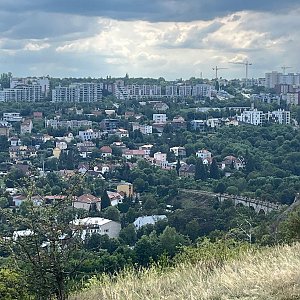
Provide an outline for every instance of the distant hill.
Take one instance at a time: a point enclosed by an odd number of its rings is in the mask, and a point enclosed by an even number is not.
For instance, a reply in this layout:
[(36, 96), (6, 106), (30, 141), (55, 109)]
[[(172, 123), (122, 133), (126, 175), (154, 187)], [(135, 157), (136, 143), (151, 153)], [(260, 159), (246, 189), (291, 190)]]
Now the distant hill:
[(71, 297), (72, 300), (95, 300), (100, 299), (113, 300), (136, 300), (141, 299), (146, 300), (167, 299), (172, 300), (195, 299), (208, 300), (227, 299), (252, 300), (256, 299), (271, 300), (283, 300), (300, 299), (300, 243), (290, 246), (281, 246), (253, 252), (246, 252), (239, 257), (229, 261), (221, 266), (206, 264), (200, 261), (195, 264), (188, 263), (184, 263), (166, 272), (156, 268), (152, 268), (139, 274), (131, 272), (118, 276), (115, 280), (104, 279), (102, 283), (96, 280), (91, 280), (90, 285), (85, 291)]

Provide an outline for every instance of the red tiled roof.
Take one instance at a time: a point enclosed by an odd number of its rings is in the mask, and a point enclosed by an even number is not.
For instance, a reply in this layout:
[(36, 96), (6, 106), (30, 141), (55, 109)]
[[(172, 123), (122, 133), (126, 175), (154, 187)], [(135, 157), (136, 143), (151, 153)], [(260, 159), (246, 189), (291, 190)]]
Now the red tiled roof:
[(108, 146), (104, 146), (100, 148), (100, 151), (103, 153), (112, 153), (112, 151), (111, 147)]
[(77, 198), (74, 202), (79, 202), (91, 204), (89, 203), (96, 203), (101, 202), (101, 199), (94, 196), (90, 194), (85, 194)]

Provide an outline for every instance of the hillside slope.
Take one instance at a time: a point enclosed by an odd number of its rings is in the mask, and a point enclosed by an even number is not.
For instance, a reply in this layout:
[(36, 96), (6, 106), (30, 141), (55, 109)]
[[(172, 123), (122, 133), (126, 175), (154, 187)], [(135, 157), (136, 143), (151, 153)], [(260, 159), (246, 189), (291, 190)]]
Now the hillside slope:
[(129, 273), (119, 276), (113, 281), (108, 279), (101, 284), (96, 281), (91, 283), (90, 287), (86, 290), (78, 294), (71, 297), (72, 300), (95, 300), (99, 299), (130, 300), (179, 299), (177, 300), (188, 299), (214, 300), (221, 299), (241, 299), (248, 300), (261, 299), (268, 300), (275, 299), (277, 300), (300, 299), (300, 244), (296, 244), (292, 246), (285, 246), (268, 249), (260, 252), (244, 254), (241, 258), (227, 263), (222, 267), (216, 267), (209, 270), (200, 262), (196, 265), (184, 264), (179, 266), (168, 272), (164, 273), (156, 269), (152, 269), (139, 274)]

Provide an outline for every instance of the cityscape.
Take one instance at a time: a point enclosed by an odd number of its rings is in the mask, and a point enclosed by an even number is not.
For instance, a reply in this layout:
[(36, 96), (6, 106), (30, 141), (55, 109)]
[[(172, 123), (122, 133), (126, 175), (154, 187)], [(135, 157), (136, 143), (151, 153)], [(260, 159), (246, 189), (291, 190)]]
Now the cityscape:
[(257, 1), (185, 0), (137, 1), (51, 0), (2, 0), (0, 6), (0, 300), (119, 300), (174, 299), (275, 300), (300, 299), (300, 64), (298, 52), (300, 45), (300, 4), (295, 0), (261, 2)]

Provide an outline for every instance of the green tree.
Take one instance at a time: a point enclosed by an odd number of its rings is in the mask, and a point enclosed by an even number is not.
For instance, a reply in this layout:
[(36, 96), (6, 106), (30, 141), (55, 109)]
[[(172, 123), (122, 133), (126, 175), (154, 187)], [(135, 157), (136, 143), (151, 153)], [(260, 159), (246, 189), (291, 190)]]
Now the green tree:
[(200, 158), (199, 157), (196, 161), (195, 170), (195, 180), (206, 180), (208, 176), (207, 175), (207, 170), (203, 163), (202, 159)]
[(9, 144), (8, 140), (6, 136), (1, 135), (0, 138), (0, 152), (4, 152), (8, 151), (9, 145)]
[(174, 256), (178, 248), (178, 247), (189, 244), (189, 242), (187, 238), (181, 234), (176, 232), (176, 229), (172, 227), (167, 226), (159, 237), (159, 240), (161, 249), (167, 251), (167, 252), (170, 256)]
[(101, 208), (102, 210), (108, 208), (110, 205), (111, 207), (111, 201), (106, 190), (105, 190), (102, 195), (101, 198)]
[(176, 172), (179, 177), (179, 171), (181, 167), (180, 161), (178, 158), (176, 166)]
[(7, 208), (9, 205), (9, 200), (5, 197), (0, 197), (0, 208)]
[(1, 299), (6, 300), (22, 300), (31, 299), (31, 298), (26, 288), (26, 282), (22, 276), (16, 271), (12, 269), (6, 268), (1, 268), (0, 271), (0, 291)]
[(187, 235), (194, 241), (195, 239), (199, 237), (200, 233), (200, 226), (198, 221), (194, 219), (187, 223), (186, 226), (185, 230)]
[(127, 227), (123, 228), (120, 232), (119, 237), (122, 241), (128, 245), (133, 246), (135, 243), (137, 239), (137, 236), (135, 226), (133, 224), (129, 224)]
[(255, 161), (253, 155), (249, 153), (249, 152), (247, 149), (245, 156), (245, 161), (246, 163), (245, 168), (245, 172), (248, 174), (255, 170)]
[(120, 222), (120, 212), (117, 207), (112, 206), (110, 206), (106, 208), (104, 212), (104, 217), (108, 219), (112, 220), (116, 222)]
[(210, 173), (209, 173), (211, 178), (215, 179), (219, 179), (220, 178), (220, 174), (218, 166), (216, 161), (213, 157), (212, 162), (210, 166)]
[(300, 241), (300, 210), (298, 207), (296, 210), (291, 212), (288, 216), (286, 220), (285, 220), (280, 224), (279, 225), (279, 235), (281, 239), (285, 242), (291, 242)]
[(147, 184), (142, 178), (138, 178), (134, 180), (133, 184), (134, 186), (136, 191), (139, 192), (143, 192), (147, 189), (148, 185), (148, 181)]
[[(69, 282), (77, 276), (78, 272), (78, 267), (83, 261), (85, 256), (82, 250), (83, 242), (81, 236), (81, 227), (75, 226), (73, 222), (77, 216), (77, 212), (72, 208), (72, 199), (75, 192), (74, 190), (79, 184), (81, 180), (78, 176), (77, 181), (73, 180), (72, 190), (65, 191), (69, 196), (67, 199), (54, 201), (52, 205), (49, 205), (44, 202), (37, 206), (30, 200), (35, 188), (30, 188), (28, 192), (28, 202), (25, 210), (20, 214), (9, 209), (0, 209), (0, 219), (6, 220), (8, 229), (1, 232), (0, 237), (1, 244), (9, 250), (16, 263), (26, 275), (27, 283), (37, 299), (48, 299), (54, 296), (59, 300), (66, 300), (70, 289)], [(18, 233), (20, 229), (26, 230), (26, 234)], [(11, 237), (10, 240), (3, 237)]]
[(214, 189), (214, 192), (223, 194), (226, 190), (226, 185), (222, 182), (218, 182)]
[(139, 241), (136, 244), (134, 249), (138, 263), (143, 266), (147, 266), (150, 262), (152, 260), (156, 261), (161, 253), (160, 245), (159, 240), (155, 232), (152, 232), (149, 236), (143, 235)]

